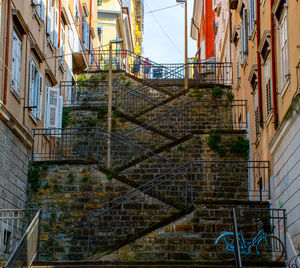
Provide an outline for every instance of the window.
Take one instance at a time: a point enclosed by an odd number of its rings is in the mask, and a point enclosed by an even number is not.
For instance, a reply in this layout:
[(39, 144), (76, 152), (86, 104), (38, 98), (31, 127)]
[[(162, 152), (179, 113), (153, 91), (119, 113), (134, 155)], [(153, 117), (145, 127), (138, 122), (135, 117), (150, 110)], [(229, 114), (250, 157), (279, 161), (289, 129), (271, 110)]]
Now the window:
[(51, 0), (48, 0), (47, 22), (47, 33), (50, 37), (49, 41), (50, 40), (53, 46), (54, 45), (57, 49), (58, 47), (58, 29), (59, 13), (57, 8), (55, 5), (55, 1)]
[(74, 0), (74, 18), (77, 25), (79, 21), (79, 13), (78, 0)]
[(83, 12), (82, 28), (82, 40), (85, 50), (88, 50), (89, 48), (89, 25), (86, 20), (86, 14), (84, 13)]
[(247, 10), (244, 8), (242, 12), (242, 17), (241, 34), (241, 64), (244, 64), (245, 58), (246, 60), (246, 56), (248, 53), (248, 25), (247, 14)]
[(62, 116), (63, 102), (63, 98), (60, 94), (60, 89), (58, 88), (54, 88), (47, 86), (46, 105), (45, 110), (46, 118), (45, 127), (48, 128), (61, 128), (62, 126)]
[(62, 65), (64, 65), (64, 50), (65, 38), (65, 34), (64, 25), (65, 24), (61, 23), (60, 41), (59, 54), (60, 57), (59, 60)]
[(239, 47), (237, 44), (236, 49), (236, 72), (237, 84), (239, 84), (240, 80), (240, 58), (239, 60), (240, 55), (239, 51)]
[(256, 4), (255, 0), (248, 0), (249, 17), (249, 36), (252, 36), (254, 31), (254, 24), (256, 20)]
[(20, 38), (13, 28), (13, 38), (12, 57), (11, 76), (11, 86), (14, 91), (19, 95), (20, 95), (21, 74), (22, 58), (22, 42)]
[(98, 26), (97, 29), (98, 34), (99, 42), (102, 43), (102, 31), (103, 31), (101, 26)]
[(287, 18), (287, 12), (285, 11), (282, 17), (282, 19), (280, 25), (280, 29), (279, 33), (280, 39), (280, 63), (281, 81), (281, 89), (283, 90), (289, 75), (289, 69), (288, 50), (288, 37)]
[(31, 115), (36, 119), (37, 119), (41, 120), (42, 112), (42, 106), (43, 86), (43, 78), (39, 71), (38, 65), (36, 63), (34, 59), (31, 59), (30, 66), (30, 76), (29, 83), (30, 81), (29, 96), (29, 106), (32, 107), (31, 110)]
[(272, 103), (272, 93), (271, 74), (271, 59), (269, 55), (264, 65), (264, 74), (265, 90), (266, 106), (266, 110), (267, 118), (272, 112), (272, 108), (273, 110)]
[(40, 19), (45, 22), (46, 14), (46, 0), (32, 0), (32, 4), (35, 9), (36, 12)]
[(259, 114), (258, 91), (257, 84), (254, 91), (254, 107), (255, 115), (254, 113), (255, 119), (255, 130), (256, 138), (258, 138), (260, 134)]

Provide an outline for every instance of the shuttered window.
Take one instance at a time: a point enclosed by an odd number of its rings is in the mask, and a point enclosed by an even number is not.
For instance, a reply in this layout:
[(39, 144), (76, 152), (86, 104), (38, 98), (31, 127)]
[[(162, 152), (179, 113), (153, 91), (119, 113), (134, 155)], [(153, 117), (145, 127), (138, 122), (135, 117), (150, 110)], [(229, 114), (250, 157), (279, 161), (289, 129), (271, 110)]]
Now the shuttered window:
[(29, 93), (29, 106), (33, 108), (31, 108), (31, 113), (34, 118), (41, 120), (42, 116), (42, 112), (43, 92), (43, 77), (39, 71), (38, 64), (37, 66), (36, 62), (32, 59), (30, 63), (30, 78), (29, 80), (30, 84)]
[(258, 92), (258, 88), (257, 85), (254, 91), (254, 106), (255, 116), (254, 114), (255, 118), (255, 130), (256, 138), (258, 138), (260, 134), (260, 130), (259, 117), (259, 109)]
[(17, 33), (13, 29), (13, 39), (12, 56), (11, 75), (11, 86), (14, 91), (19, 95), (20, 95), (21, 81), (21, 76), (22, 56), (22, 43), (20, 38)]
[(267, 118), (272, 112), (272, 108), (273, 110), (272, 103), (272, 93), (271, 74), (271, 59), (272, 58), (268, 57), (264, 65), (264, 74), (265, 90), (266, 106), (266, 110)]
[(289, 74), (289, 61), (288, 56), (289, 58), (288, 51), (288, 29), (287, 24), (288, 26), (287, 17), (287, 11), (285, 11), (282, 17), (279, 34), (280, 40), (280, 60), (281, 84), (282, 91), (284, 87)]
[(32, 3), (35, 9), (37, 15), (38, 15), (41, 20), (45, 22), (46, 14), (46, 0), (32, 0)]
[(64, 25), (65, 24), (61, 23), (60, 41), (59, 53), (60, 59), (59, 57), (61, 64), (64, 64), (64, 52), (65, 38), (65, 34)]
[(249, 16), (248, 21), (249, 19), (249, 36), (252, 36), (254, 31), (254, 24), (256, 20), (256, 4), (255, 0), (248, 0), (248, 4)]
[(48, 99), (47, 106), (47, 115), (46, 124), (45, 124), (47, 128), (61, 128), (62, 122), (62, 110), (63, 100), (62, 96), (58, 95), (60, 94), (60, 90), (61, 89), (57, 88), (48, 87), (47, 90), (47, 101)]
[(247, 15), (247, 11), (244, 7), (243, 12), (243, 18), (241, 28), (241, 64), (243, 64), (246, 58), (246, 56), (248, 53), (248, 22)]
[(82, 37), (83, 43), (85, 50), (88, 50), (89, 48), (89, 25), (86, 20), (86, 16), (84, 12), (83, 14), (82, 31), (82, 35), (83, 35)]

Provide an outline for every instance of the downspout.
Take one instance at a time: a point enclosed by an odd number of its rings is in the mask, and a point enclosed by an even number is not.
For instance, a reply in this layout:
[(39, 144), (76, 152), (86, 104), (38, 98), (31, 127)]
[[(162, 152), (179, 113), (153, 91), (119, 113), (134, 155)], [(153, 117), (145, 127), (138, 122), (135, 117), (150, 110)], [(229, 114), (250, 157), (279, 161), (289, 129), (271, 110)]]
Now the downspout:
[(272, 92), (273, 106), (274, 126), (275, 131), (278, 127), (278, 119), (277, 100), (277, 84), (276, 73), (275, 54), (275, 35), (274, 14), (272, 11), (273, 3), (274, 5), (274, 0), (271, 0), (271, 54), (272, 74)]
[(90, 9), (89, 24), (89, 52), (91, 55), (91, 39), (92, 41), (91, 35), (91, 31), (92, 25), (91, 27), (92, 21), (92, 0), (90, 0)]
[(5, 58), (5, 66), (4, 85), (4, 89), (3, 102), (5, 106), (7, 102), (7, 96), (8, 78), (8, 68), (9, 54), (10, 36), (10, 29), (11, 11), (11, 0), (8, 0), (7, 3), (8, 3), (7, 12), (7, 24), (6, 39)]
[(261, 75), (261, 59), (259, 50), (260, 42), (260, 0), (256, 0), (256, 9), (257, 15), (256, 13), (257, 21), (257, 60), (258, 72), (257, 70), (258, 78), (258, 90), (259, 108), (259, 117), (260, 127), (263, 128), (263, 117), (262, 98), (262, 94)]
[(61, 16), (62, 4), (61, 0), (59, 0), (59, 19), (58, 24), (59, 24), (58, 28), (59, 26), (58, 33), (58, 48), (60, 48), (61, 42)]

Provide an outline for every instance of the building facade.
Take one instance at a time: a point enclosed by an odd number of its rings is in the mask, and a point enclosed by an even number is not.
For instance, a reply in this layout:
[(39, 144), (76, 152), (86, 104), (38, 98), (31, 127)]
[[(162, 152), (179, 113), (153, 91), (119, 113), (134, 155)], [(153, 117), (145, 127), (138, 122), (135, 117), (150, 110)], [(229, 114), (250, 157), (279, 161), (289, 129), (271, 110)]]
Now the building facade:
[(273, 208), (285, 208), (287, 213), (287, 247), (289, 258), (293, 257), (299, 249), (300, 241), (300, 176), (300, 170), (299, 166), (300, 156), (299, 115), (299, 86), (300, 40), (300, 21), (299, 17), (300, 5), (299, 1), (274, 0), (266, 1), (252, 0), (246, 1), (241, 0), (237, 1), (229, 1), (231, 12), (231, 37), (232, 55), (234, 70), (234, 78), (233, 91), (236, 99), (246, 99), (248, 103), (249, 135), (251, 150), (251, 160), (268, 160), (271, 164), (271, 180), (260, 186), (265, 189), (270, 188), (270, 197)]
[(191, 38), (197, 41), (197, 51), (195, 56), (199, 61), (208, 60), (215, 60), (215, 37), (214, 33), (215, 19), (215, 13), (213, 9), (215, 5), (213, 0), (194, 0), (193, 15), (191, 25)]
[(89, 44), (98, 44), (94, 29), (89, 25), (85, 25), (91, 15), (89, 1), (69, 0), (26, 0), (22, 1), (6, 0), (0, 2), (1, 13), (0, 50), (1, 72), (0, 81), (1, 85), (0, 96), (0, 144), (1, 148), (0, 179), (0, 208), (24, 208), (26, 203), (27, 183), (27, 176), (32, 147), (34, 142), (32, 133), (33, 128), (46, 128), (61, 127), (61, 118), (63, 97), (59, 90), (60, 81), (66, 80), (71, 81), (76, 79), (76, 75), (86, 68), (91, 58), (90, 50), (94, 47)]

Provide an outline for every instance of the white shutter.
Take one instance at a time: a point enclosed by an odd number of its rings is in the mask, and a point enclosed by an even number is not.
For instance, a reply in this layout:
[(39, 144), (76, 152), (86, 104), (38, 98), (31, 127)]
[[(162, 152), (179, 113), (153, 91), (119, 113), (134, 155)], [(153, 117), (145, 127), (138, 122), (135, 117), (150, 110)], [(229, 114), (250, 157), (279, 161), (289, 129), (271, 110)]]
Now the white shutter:
[(57, 8), (55, 6), (54, 9), (54, 38), (53, 42), (54, 40), (54, 45), (57, 49), (58, 47), (58, 37), (59, 25), (58, 21), (59, 21), (58, 17), (59, 13)]
[(34, 76), (35, 66), (33, 60), (31, 60), (30, 63), (30, 71), (29, 88), (29, 106), (33, 106), (34, 100)]
[(17, 36), (16, 49), (16, 56), (15, 73), (15, 89), (18, 94), (20, 94), (21, 75), (22, 57), (22, 45), (21, 41)]
[(41, 4), (40, 9), (40, 17), (43, 21), (44, 22), (45, 22), (46, 14), (46, 0), (40, 0), (40, 6)]
[(42, 117), (43, 97), (43, 78), (41, 74), (39, 72), (39, 81), (38, 85), (39, 83), (38, 90), (39, 88), (38, 94), (38, 98), (37, 113), (37, 117), (40, 121)]
[(13, 42), (12, 53), (12, 57), (11, 74), (11, 84), (14, 90), (15, 89), (16, 91), (16, 77), (17, 53), (17, 40), (15, 31), (13, 31)]
[(49, 87), (48, 90), (48, 105), (47, 118), (47, 128), (56, 128), (58, 124), (57, 119), (58, 121), (58, 114), (59, 96), (59, 88), (53, 88)]
[(57, 117), (57, 126), (55, 127), (59, 128), (62, 128), (62, 121), (63, 105), (63, 96), (59, 96), (58, 101)]
[(50, 0), (48, 0), (47, 16), (47, 34), (51, 35), (52, 27), (51, 22), (52, 24), (52, 1)]

